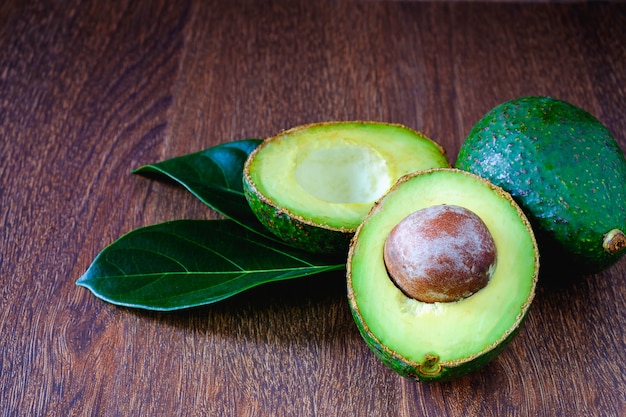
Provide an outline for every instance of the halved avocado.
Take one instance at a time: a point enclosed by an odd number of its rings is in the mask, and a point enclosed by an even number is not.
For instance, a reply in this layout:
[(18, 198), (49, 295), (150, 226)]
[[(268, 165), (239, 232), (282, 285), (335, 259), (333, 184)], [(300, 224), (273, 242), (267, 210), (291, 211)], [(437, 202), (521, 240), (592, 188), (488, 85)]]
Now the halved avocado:
[[(348, 297), (353, 316), (362, 335), (370, 348), (383, 363), (403, 376), (423, 381), (447, 380), (464, 375), (482, 366), (497, 356), (517, 332), (528, 311), (534, 297), (539, 267), (539, 255), (532, 229), (524, 214), (508, 193), (476, 175), (450, 168), (429, 170), (405, 176), (374, 206), (357, 230), (350, 246), (347, 265)], [(488, 284), (469, 297), (450, 302), (424, 302), (411, 298), (395, 285), (387, 270), (383, 256), (385, 243), (390, 233), (398, 223), (414, 212), (438, 205), (452, 205), (464, 208), (476, 214), (486, 225), (495, 243), (497, 255), (494, 269)]]
[(244, 192), (252, 209), (263, 224), (276, 235), (292, 245), (312, 252), (345, 254), (350, 240), (358, 226), (374, 204), (399, 178), (408, 173), (438, 167), (450, 167), (444, 149), (421, 133), (399, 124), (355, 121), (351, 122), (329, 122), (304, 125), (283, 132), (267, 139), (250, 155), (244, 167)]

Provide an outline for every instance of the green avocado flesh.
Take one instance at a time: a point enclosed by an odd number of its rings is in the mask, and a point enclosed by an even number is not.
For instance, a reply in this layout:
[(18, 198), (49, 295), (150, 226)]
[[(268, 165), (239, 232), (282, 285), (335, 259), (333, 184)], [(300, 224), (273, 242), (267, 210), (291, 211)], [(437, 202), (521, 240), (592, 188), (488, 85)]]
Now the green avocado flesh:
[[(507, 193), (480, 177), (463, 171), (448, 168), (429, 170), (408, 175), (400, 180), (372, 209), (358, 229), (352, 241), (348, 257), (348, 297), (353, 315), (363, 337), (378, 358), (401, 375), (419, 380), (447, 380), (469, 373), (493, 359), (515, 335), (533, 300), (539, 267), (538, 251), (530, 224), (519, 207)], [(383, 258), (385, 241), (391, 230), (408, 215), (418, 210), (437, 205), (454, 205), (466, 208), (480, 217), (493, 237), (497, 252), (496, 267), (487, 285), (469, 297), (451, 302), (426, 303), (410, 298), (395, 285), (388, 274)]]
[(373, 204), (402, 176), (410, 172), (449, 165), (443, 148), (422, 134), (401, 125), (372, 122), (327, 122), (296, 127), (265, 140), (249, 157), (244, 168), (244, 192), (252, 209), (262, 223), (278, 236), (295, 246), (314, 252), (345, 252), (352, 235)]
[(535, 228), (542, 256), (549, 263), (563, 269), (573, 268), (579, 271), (593, 273), (603, 270), (615, 262), (625, 253), (626, 242), (626, 168), (624, 154), (607, 128), (588, 112), (569, 103), (548, 97), (523, 97), (500, 104), (487, 113), (472, 129), (461, 147), (456, 164), (457, 168), (474, 173), (501, 187), (511, 194), (528, 216)]

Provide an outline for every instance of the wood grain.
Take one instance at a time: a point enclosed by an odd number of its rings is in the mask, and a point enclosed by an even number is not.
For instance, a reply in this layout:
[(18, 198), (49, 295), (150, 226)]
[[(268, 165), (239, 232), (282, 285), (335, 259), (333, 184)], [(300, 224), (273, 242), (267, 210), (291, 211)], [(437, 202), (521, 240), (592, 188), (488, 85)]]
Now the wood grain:
[(452, 163), (467, 132), (479, 117), (496, 104), (520, 95), (545, 94), (573, 102), (599, 117), (626, 150), (626, 8), (624, 3), (531, 3), (296, 1), (76, 1), (5, 1), (0, 7), (0, 336), (0, 416), (115, 416), (119, 415), (252, 416), (618, 416), (626, 414), (626, 261), (598, 275), (579, 278), (544, 275), (526, 324), (508, 349), (486, 368), (455, 382), (427, 385), (403, 379), (381, 365), (362, 342), (347, 308), (343, 276), (271, 284), (211, 306), (164, 314), (113, 307), (73, 284), (103, 247), (133, 228), (175, 218), (208, 218), (216, 215), (181, 189), (129, 174), (132, 168), (236, 139), (265, 137), (295, 125), (317, 121), (362, 119), (398, 122), (422, 131), (446, 147)]

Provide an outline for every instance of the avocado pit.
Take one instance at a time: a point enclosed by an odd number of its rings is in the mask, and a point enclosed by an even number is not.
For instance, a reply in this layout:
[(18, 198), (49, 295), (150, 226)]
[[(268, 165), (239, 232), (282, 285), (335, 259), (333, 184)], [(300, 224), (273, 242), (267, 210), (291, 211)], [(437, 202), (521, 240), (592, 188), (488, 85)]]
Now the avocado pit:
[(494, 271), (497, 256), (495, 242), (485, 223), (473, 212), (463, 207), (452, 205), (435, 205), (414, 212), (406, 217), (394, 227), (385, 241), (383, 255), (386, 268), (394, 284), (409, 297), (426, 303), (443, 302), (453, 302), (470, 296), (486, 286)]

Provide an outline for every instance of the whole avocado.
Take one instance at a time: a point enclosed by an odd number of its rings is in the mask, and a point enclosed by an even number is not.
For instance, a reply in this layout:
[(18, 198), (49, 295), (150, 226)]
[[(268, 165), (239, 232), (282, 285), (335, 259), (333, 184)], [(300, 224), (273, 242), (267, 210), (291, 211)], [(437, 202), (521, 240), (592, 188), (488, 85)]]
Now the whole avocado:
[(608, 129), (588, 112), (567, 102), (549, 97), (531, 96), (514, 99), (496, 106), (474, 125), (460, 149), (456, 164), (457, 168), (471, 172), (485, 178), (509, 192), (526, 213), (535, 229), (542, 258), (552, 265), (585, 273), (594, 273), (604, 270), (621, 258), (626, 251), (626, 163), (622, 150)]

